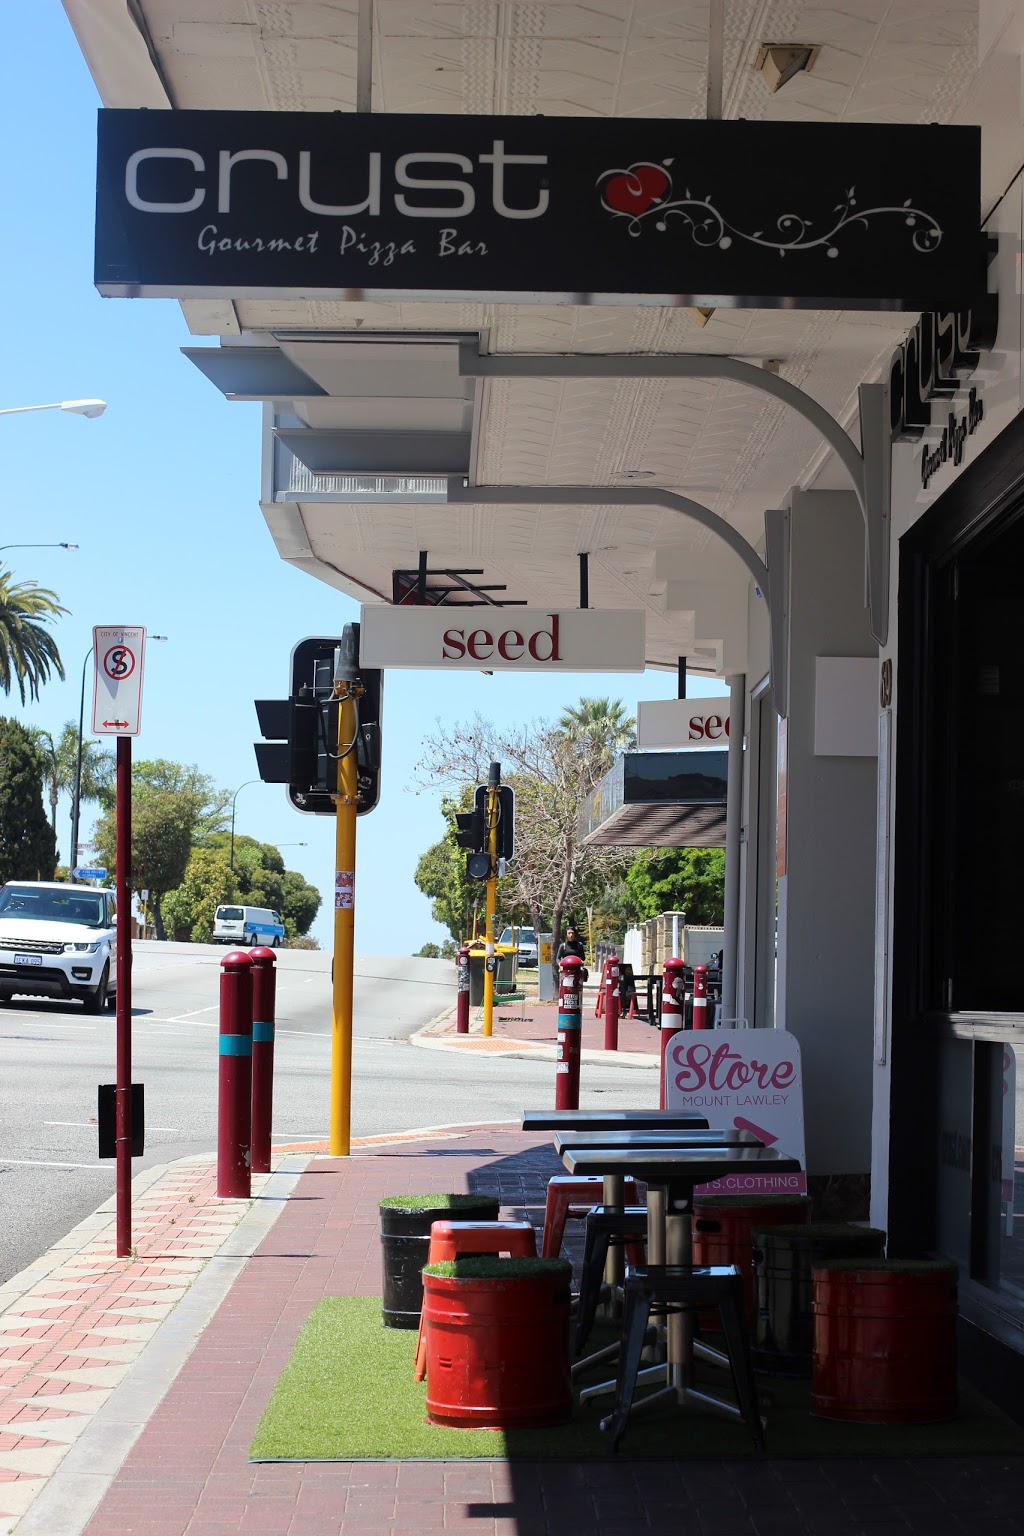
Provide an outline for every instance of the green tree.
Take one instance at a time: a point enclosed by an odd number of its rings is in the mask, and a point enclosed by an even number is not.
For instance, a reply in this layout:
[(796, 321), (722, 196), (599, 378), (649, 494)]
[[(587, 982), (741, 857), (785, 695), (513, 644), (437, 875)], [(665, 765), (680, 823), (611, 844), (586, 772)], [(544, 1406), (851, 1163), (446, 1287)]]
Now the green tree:
[(68, 612), (59, 602), (55, 594), (32, 581), (15, 583), (11, 572), (0, 568), (0, 688), (9, 695), (17, 684), (22, 704), (29, 698), (37, 700), (41, 684), (48, 681), (52, 671), (63, 680), (65, 673), (55, 641), (45, 626), (53, 619)]
[(48, 822), (43, 797), (45, 763), (28, 730), (15, 720), (0, 717), (0, 883), (14, 879), (47, 880), (52, 878), (56, 861), (55, 836)]
[(436, 943), (431, 942), (427, 942), (415, 953), (414, 957), (431, 958), (439, 958), (441, 953), (440, 948)]
[(419, 890), (431, 900), (431, 915), (434, 921), (448, 928), (453, 940), (459, 942), (471, 929), (473, 900), (483, 898), (484, 888), (480, 882), (468, 880), (465, 870), (466, 853), (456, 843), (455, 814), (472, 807), (474, 788), (468, 785), (457, 798), (443, 796), (440, 808), (446, 821), (445, 835), (421, 855), (414, 874), (414, 881)]
[[(580, 812), (606, 770), (610, 754), (606, 737), (595, 729), (571, 733), (538, 721), (500, 732), (479, 717), (473, 723), (446, 725), (425, 742), (426, 754), (418, 769), (422, 781), (448, 784), (469, 797), (475, 784), (485, 781), (491, 760), (503, 764), (503, 780), (514, 789), (516, 800), (515, 856), (507, 880), (499, 883), (499, 899), (515, 915), (526, 914), (538, 932), (551, 930), (557, 948), (564, 916), (571, 910), (581, 880), (591, 868), (607, 866), (607, 853), (581, 841), (579, 830)], [(433, 914), (457, 937), (450, 913), (453, 888), (444, 863), (438, 868), (417, 871), (417, 885), (433, 896), (420, 874), (429, 877), (441, 894), (433, 898), (443, 903)], [(442, 845), (435, 845), (423, 859), (445, 852)]]
[(723, 850), (708, 848), (683, 848), (660, 851), (646, 851), (635, 858), (625, 875), (625, 886), (635, 904), (634, 910), (640, 919), (648, 919), (668, 910), (685, 912), (687, 924), (717, 926), (723, 923), (725, 858)]
[[(148, 787), (139, 794), (133, 778), (131, 861), (130, 888), (138, 894), (147, 889), (158, 940), (166, 939), (162, 908), (163, 897), (180, 885), (184, 878), (193, 846), (198, 814), (195, 799), (188, 794)], [(115, 868), (116, 830), (114, 811), (106, 811), (97, 823), (94, 840), (98, 856), (108, 869)]]
[[(183, 765), (166, 759), (140, 760), (133, 764), (132, 775), (133, 805), (151, 795), (172, 794), (182, 799), (189, 807), (194, 822), (193, 835), (196, 843), (215, 843), (216, 836), (227, 824), (231, 799), (231, 792), (215, 789), (213, 778), (201, 772), (197, 765)], [(113, 809), (113, 782), (108, 790), (98, 797), (105, 810)]]
[(214, 918), (218, 905), (238, 900), (238, 887), (225, 852), (210, 848), (196, 848), (191, 852), (181, 884), (168, 893), (163, 903), (164, 921), (175, 938), (197, 942), (211, 942)]
[[(173, 913), (176, 936), (192, 938), (195, 942), (207, 941), (207, 913), (210, 933), (217, 904), (232, 901), (273, 909), (281, 914), (287, 943), (306, 935), (321, 908), (321, 893), (297, 872), (286, 869), (283, 857), (276, 846), (236, 834), (234, 871), (229, 866), (230, 835), (216, 831), (192, 855), (182, 886), (167, 898), (167, 914)], [(218, 876), (222, 866), (231, 877), (231, 889), (223, 888), (223, 895), (203, 894), (202, 881), (208, 877), (212, 893), (222, 889)], [(199, 852), (211, 855), (209, 860), (199, 858)]]
[(298, 938), (307, 934), (320, 909), (322, 900), (319, 890), (307, 882), (297, 871), (285, 870), (283, 877), (284, 893), (283, 903), (279, 909), (285, 926), (288, 939)]
[[(78, 730), (74, 722), (66, 722), (56, 742), (49, 731), (37, 728), (31, 732), (45, 760), (45, 773), (51, 813), (51, 824), (56, 836), (56, 820), (59, 797), (63, 791), (73, 800), (78, 762)], [(115, 761), (113, 752), (105, 748), (96, 739), (84, 738), (82, 744), (80, 802), (97, 801), (108, 795), (112, 796), (115, 773)]]

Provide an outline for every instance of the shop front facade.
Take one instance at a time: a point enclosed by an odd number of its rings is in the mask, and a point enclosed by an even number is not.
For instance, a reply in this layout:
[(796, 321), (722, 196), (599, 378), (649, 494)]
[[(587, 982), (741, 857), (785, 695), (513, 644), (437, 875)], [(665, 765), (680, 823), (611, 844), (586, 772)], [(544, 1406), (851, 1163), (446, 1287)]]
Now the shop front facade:
[[(926, 317), (893, 359), (892, 603), (889, 642), (880, 655), (872, 1183), (874, 1220), (888, 1229), (894, 1254), (941, 1253), (959, 1262), (966, 1357), (1002, 1376), (1024, 1351), (1024, 1199), (1024, 978), (1020, 962), (1024, 893), (1024, 656), (1020, 596), (1024, 567), (1024, 418), (1021, 414), (1021, 177), (1016, 178), (987, 222), (992, 241), (989, 308), (971, 315)], [(948, 345), (959, 351), (956, 381), (947, 381), (934, 361)], [(916, 370), (909, 400), (905, 387), (908, 364)]]

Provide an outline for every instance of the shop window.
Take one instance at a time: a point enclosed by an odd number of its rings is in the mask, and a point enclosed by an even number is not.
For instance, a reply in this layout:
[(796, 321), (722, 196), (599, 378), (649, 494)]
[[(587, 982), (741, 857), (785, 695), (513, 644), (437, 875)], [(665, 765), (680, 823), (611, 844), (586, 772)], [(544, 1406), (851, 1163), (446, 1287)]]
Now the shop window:
[(929, 846), (931, 908), (926, 962), (928, 1006), (941, 1011), (996, 1011), (1024, 1015), (1024, 756), (1024, 629), (1021, 598), (1024, 587), (1024, 520), (1018, 517), (1006, 531), (977, 544), (938, 574), (929, 626), (932, 657)]

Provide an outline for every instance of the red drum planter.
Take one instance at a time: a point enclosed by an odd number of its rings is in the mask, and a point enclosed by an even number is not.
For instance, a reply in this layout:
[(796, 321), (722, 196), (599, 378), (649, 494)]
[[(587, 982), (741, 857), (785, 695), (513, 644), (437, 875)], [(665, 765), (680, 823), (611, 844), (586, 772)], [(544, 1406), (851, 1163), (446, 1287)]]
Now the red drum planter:
[(886, 1424), (928, 1423), (952, 1418), (956, 1410), (956, 1352), (957, 1268), (943, 1261), (901, 1262), (836, 1261), (813, 1271), (814, 1350), (811, 1406), (813, 1414), (828, 1419)]
[[(755, 1290), (753, 1260), (753, 1230), (778, 1225), (792, 1225), (810, 1221), (812, 1203), (809, 1196), (775, 1195), (753, 1196), (724, 1195), (695, 1197), (692, 1221), (693, 1264), (703, 1266), (736, 1265), (743, 1280), (745, 1313), (748, 1324), (753, 1324), (755, 1312)], [(720, 1327), (720, 1317), (715, 1313), (701, 1318), (700, 1327), (716, 1329)]]
[(470, 1258), (427, 1266), (423, 1272), (425, 1337), (427, 1360), (427, 1419), (453, 1427), (504, 1429), (552, 1425), (568, 1421), (571, 1409), (569, 1338), (571, 1266), (563, 1260)]

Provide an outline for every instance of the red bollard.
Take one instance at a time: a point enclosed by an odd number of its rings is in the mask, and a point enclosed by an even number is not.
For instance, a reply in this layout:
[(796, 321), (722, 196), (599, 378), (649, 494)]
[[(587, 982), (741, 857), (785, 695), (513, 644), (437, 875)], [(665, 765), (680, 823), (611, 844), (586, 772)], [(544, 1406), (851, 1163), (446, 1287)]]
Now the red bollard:
[(219, 1064), (217, 1196), (223, 1198), (249, 1198), (251, 1194), (250, 1158), (252, 1065), (252, 961), (246, 952), (230, 951), (221, 962)]
[(270, 948), (259, 947), (249, 951), (252, 964), (252, 1039), (251, 1168), (253, 1172), (267, 1173), (271, 1172), (271, 1146), (276, 998), (276, 956)]
[(659, 1108), (666, 1108), (667, 1069), (666, 1065), (668, 1052), (674, 1035), (684, 1027), (683, 1010), (685, 983), (685, 966), (680, 959), (670, 958), (664, 964), (660, 1034), (661, 1055), (660, 1072), (660, 1089)]
[(461, 1034), (469, 1033), (470, 1009), (470, 949), (468, 945), (462, 945), (458, 951), (457, 962), (458, 967), (456, 1033)]
[(604, 1050), (609, 1051), (617, 1051), (618, 1043), (618, 1028), (620, 1012), (620, 976), (619, 963), (617, 957), (612, 957), (609, 962), (605, 984), (605, 1007)]
[(568, 955), (560, 963), (560, 975), (557, 1034), (555, 1109), (579, 1109), (579, 1093), (582, 1009), (582, 961), (576, 956)]
[(708, 976), (708, 967), (704, 965), (695, 965), (693, 969), (694, 982), (693, 999), (693, 1030), (701, 1030), (709, 1028), (707, 996)]

